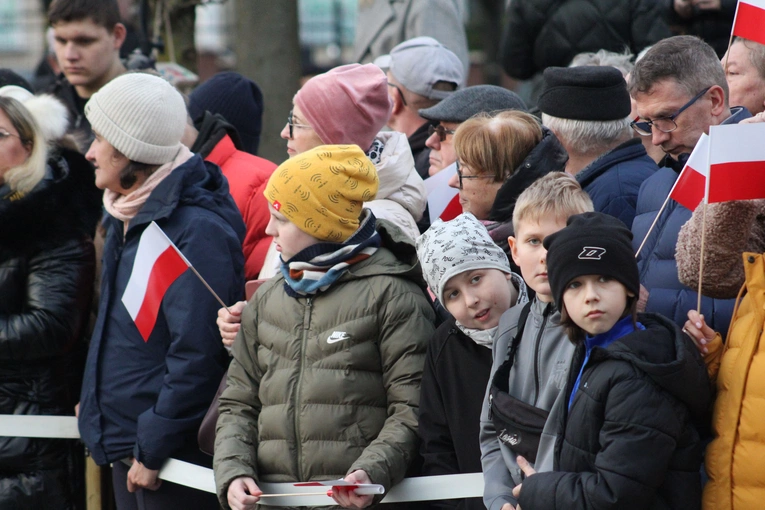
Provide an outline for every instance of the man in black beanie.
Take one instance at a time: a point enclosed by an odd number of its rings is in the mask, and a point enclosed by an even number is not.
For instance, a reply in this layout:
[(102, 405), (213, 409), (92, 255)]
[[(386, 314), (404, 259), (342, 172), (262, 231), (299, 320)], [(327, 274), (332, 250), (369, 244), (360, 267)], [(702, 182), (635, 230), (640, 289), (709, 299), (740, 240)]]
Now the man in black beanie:
[(551, 67), (543, 71), (544, 87), (538, 102), (544, 125), (554, 132), (569, 154), (566, 171), (574, 176), (591, 198), (596, 211), (612, 215), (631, 228), (635, 213), (638, 192), (643, 181), (652, 175), (658, 168), (654, 161), (649, 157), (639, 139), (634, 138), (630, 124), (630, 99), (622, 73), (611, 66), (582, 66), (573, 68)]

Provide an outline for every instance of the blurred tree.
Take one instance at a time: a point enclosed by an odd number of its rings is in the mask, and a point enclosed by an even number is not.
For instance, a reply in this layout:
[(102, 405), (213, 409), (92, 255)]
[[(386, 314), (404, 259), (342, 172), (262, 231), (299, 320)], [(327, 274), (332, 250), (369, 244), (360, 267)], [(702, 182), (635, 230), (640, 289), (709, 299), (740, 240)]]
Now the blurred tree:
[(236, 70), (256, 82), (262, 90), (264, 97), (264, 113), (259, 155), (276, 163), (282, 163), (286, 158), (286, 145), (279, 135), (286, 123), (288, 113), (292, 106), (292, 98), (299, 88), (300, 72), (300, 59), (298, 29), (298, 11), (297, 0), (235, 0), (236, 24), (235, 50), (237, 63)]

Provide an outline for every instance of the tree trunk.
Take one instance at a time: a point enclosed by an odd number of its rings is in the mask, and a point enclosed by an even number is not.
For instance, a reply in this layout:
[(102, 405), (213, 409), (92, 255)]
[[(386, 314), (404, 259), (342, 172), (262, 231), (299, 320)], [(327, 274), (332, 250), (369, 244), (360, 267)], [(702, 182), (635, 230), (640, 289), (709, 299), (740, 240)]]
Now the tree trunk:
[(264, 97), (264, 111), (259, 155), (276, 163), (282, 163), (286, 158), (286, 143), (278, 136), (285, 125), (289, 110), (292, 106), (292, 98), (299, 88), (300, 70), (300, 58), (298, 34), (298, 13), (297, 0), (236, 0), (236, 34), (234, 46), (237, 62), (237, 71), (256, 82), (262, 90)]

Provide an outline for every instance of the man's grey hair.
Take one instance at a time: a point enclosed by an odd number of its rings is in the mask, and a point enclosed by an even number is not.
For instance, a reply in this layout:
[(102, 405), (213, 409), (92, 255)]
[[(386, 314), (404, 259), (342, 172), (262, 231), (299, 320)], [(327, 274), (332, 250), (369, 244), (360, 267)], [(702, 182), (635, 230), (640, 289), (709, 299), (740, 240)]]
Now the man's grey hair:
[(542, 122), (558, 137), (568, 150), (581, 154), (605, 153), (633, 137), (630, 125), (631, 118), (627, 118), (607, 121), (566, 119), (552, 116), (542, 113)]
[(602, 49), (596, 52), (585, 52), (577, 54), (573, 59), (569, 67), (590, 66), (610, 66), (618, 69), (624, 77), (631, 72), (634, 67), (632, 62), (633, 54), (627, 49), (622, 53), (613, 52)]
[(727, 82), (720, 61), (711, 46), (696, 36), (675, 36), (660, 41), (653, 45), (643, 58), (637, 62), (630, 76), (628, 87), (630, 94), (633, 98), (639, 93), (646, 93), (657, 83), (664, 80), (673, 80), (685, 91), (689, 98), (694, 96), (707, 87), (718, 85), (723, 89), (726, 107), (729, 93)]

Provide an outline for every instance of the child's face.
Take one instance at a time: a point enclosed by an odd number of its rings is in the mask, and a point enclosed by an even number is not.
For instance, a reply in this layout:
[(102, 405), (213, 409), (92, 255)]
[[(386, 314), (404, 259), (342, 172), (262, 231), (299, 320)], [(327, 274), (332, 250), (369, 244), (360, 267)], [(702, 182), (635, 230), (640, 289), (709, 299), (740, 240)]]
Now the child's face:
[(510, 236), (508, 240), (514, 262), (518, 265), (525, 281), (536, 293), (537, 297), (541, 302), (548, 303), (553, 300), (547, 276), (546, 256), (547, 252), (542, 243), (544, 238), (566, 227), (566, 219), (554, 218), (545, 218), (537, 222), (529, 220), (520, 222), (515, 236)]
[(575, 278), (567, 285), (563, 295), (563, 301), (568, 315), (575, 324), (592, 336), (607, 332), (624, 316), (627, 304), (628, 297), (634, 297), (622, 283), (610, 277), (598, 275), (586, 275)]
[(450, 278), (444, 287), (442, 299), (444, 305), (460, 324), (468, 328), (483, 330), (490, 329), (498, 325), (500, 317), (511, 305), (511, 293), (509, 285), (510, 275), (497, 269), (477, 269), (464, 272)]
[(276, 250), (281, 253), (282, 260), (287, 261), (304, 249), (321, 241), (300, 230), (296, 225), (279, 212), (269, 203), (268, 207), (270, 214), (270, 219), (265, 231), (267, 235), (272, 236), (276, 245)]

